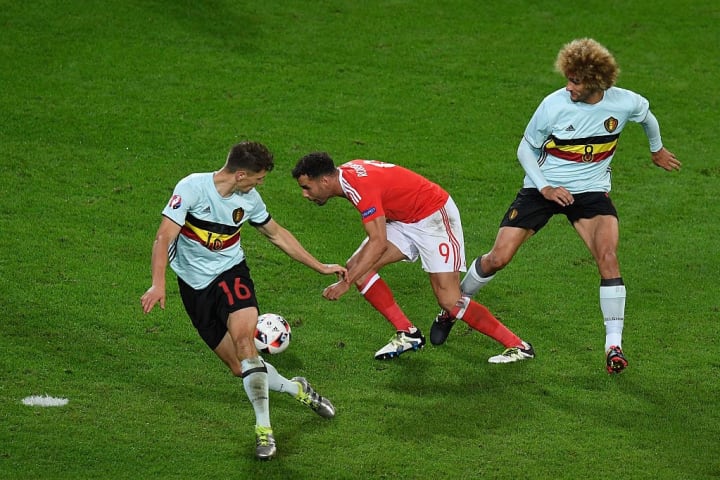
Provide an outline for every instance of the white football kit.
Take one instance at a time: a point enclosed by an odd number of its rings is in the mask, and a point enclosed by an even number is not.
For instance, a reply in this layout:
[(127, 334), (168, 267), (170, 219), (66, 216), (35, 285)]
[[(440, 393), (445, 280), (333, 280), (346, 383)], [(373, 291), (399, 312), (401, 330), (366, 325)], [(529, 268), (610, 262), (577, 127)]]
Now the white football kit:
[(213, 181), (213, 172), (192, 174), (179, 181), (170, 200), (161, 213), (182, 227), (177, 239), (169, 248), (170, 265), (177, 275), (186, 283), (197, 290), (207, 287), (218, 275), (243, 261), (245, 256), (241, 243), (240, 231), (243, 223), (248, 222), (256, 226), (266, 224), (271, 218), (262, 199), (254, 188), (247, 193), (236, 192), (227, 197), (222, 197), (218, 192)]
[[(523, 139), (541, 154), (536, 161), (547, 183), (554, 187), (562, 186), (573, 194), (588, 192), (609, 192), (611, 188), (611, 164), (620, 135), (628, 121), (640, 123), (652, 116), (649, 110), (649, 102), (642, 96), (629, 90), (613, 87), (605, 91), (602, 100), (595, 104), (572, 102), (569, 92), (562, 88), (548, 95), (540, 104), (526, 127)], [(527, 173), (523, 183), (524, 188), (540, 188), (533, 179), (531, 173), (525, 165)], [(657, 138), (651, 138), (651, 143), (660, 144), (659, 133)]]

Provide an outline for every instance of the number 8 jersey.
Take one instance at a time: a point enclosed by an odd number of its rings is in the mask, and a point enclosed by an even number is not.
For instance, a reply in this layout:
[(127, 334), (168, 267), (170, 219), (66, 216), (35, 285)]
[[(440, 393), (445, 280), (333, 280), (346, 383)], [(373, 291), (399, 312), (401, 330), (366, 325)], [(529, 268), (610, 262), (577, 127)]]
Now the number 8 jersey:
[[(611, 162), (617, 147), (619, 137), (628, 121), (639, 123), (644, 121), (649, 111), (649, 102), (639, 94), (617, 87), (611, 87), (604, 92), (603, 100), (595, 104), (590, 104), (572, 101), (568, 92), (562, 88), (545, 97), (530, 120), (524, 133), (524, 139), (535, 148), (542, 150), (538, 163), (545, 178), (554, 187), (562, 186), (574, 194), (586, 192), (609, 192), (611, 188)], [(537, 188), (527, 174), (524, 180), (524, 188)]]

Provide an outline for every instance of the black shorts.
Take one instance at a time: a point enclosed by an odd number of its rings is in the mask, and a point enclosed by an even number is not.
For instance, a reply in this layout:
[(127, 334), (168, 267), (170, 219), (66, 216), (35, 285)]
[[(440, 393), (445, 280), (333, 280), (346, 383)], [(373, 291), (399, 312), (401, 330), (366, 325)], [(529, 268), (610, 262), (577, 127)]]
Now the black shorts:
[(244, 261), (222, 273), (208, 286), (200, 291), (194, 289), (178, 277), (179, 290), (186, 311), (202, 339), (213, 350), (217, 347), (227, 331), (227, 321), (231, 312), (250, 307), (258, 308), (254, 287), (247, 265)]
[(509, 226), (532, 230), (536, 232), (545, 226), (551, 217), (556, 214), (564, 214), (572, 225), (578, 220), (585, 218), (592, 218), (598, 215), (611, 215), (617, 218), (617, 212), (607, 192), (591, 192), (574, 194), (574, 203), (564, 208), (555, 202), (545, 199), (537, 189), (531, 188), (523, 188), (519, 192), (500, 223), (501, 227)]

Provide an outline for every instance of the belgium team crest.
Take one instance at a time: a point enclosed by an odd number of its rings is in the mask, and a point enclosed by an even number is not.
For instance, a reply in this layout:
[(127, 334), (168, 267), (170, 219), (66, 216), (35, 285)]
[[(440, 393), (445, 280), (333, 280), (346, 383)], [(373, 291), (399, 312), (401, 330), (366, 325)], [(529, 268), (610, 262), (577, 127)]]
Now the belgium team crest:
[(236, 224), (240, 222), (244, 216), (244, 210), (241, 208), (236, 208), (232, 213), (233, 220)]
[(613, 117), (608, 117), (604, 122), (604, 126), (607, 132), (612, 133), (615, 131), (618, 126), (618, 121), (617, 119)]

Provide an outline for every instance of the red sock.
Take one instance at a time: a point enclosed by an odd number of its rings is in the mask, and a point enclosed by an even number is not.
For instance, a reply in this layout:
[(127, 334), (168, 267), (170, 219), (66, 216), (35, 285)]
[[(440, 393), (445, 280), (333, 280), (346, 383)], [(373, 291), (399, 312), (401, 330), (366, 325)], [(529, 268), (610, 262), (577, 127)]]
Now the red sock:
[(395, 327), (396, 331), (408, 331), (413, 325), (400, 308), (395, 301), (392, 292), (386, 283), (380, 278), (378, 274), (371, 274), (363, 285), (358, 288), (366, 300), (377, 310)]
[(523, 341), (499, 321), (492, 314), (486, 307), (472, 300), (470, 300), (464, 311), (458, 306), (454, 307), (450, 313), (457, 318), (461, 319), (474, 329), (492, 338), (502, 344), (507, 348), (521, 346)]

